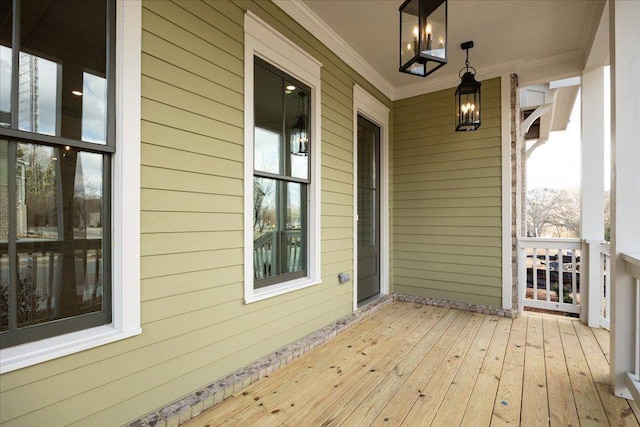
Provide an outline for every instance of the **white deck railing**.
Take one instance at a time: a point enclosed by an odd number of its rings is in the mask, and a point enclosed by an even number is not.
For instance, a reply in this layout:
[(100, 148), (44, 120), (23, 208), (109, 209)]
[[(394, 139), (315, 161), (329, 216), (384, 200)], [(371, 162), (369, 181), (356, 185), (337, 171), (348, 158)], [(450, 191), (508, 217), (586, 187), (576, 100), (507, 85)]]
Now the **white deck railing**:
[(582, 243), (581, 239), (555, 239), (533, 238), (520, 238), (519, 243), (519, 286), (521, 298), (520, 311), (525, 307), (530, 307), (579, 314), (580, 310), (580, 270)]
[(595, 297), (589, 299), (589, 327), (602, 327), (608, 330), (610, 329), (610, 311), (609, 284), (611, 278), (610, 273), (611, 262), (610, 261), (610, 243), (605, 241), (585, 240), (588, 251), (588, 270), (589, 268), (588, 280), (593, 283), (589, 288), (590, 293)]
[(625, 269), (635, 280), (635, 305), (634, 303), (635, 312), (633, 317), (634, 321), (634, 356), (635, 360), (633, 366), (635, 371), (627, 373), (626, 383), (636, 403), (640, 403), (640, 254), (622, 254), (621, 256), (625, 264)]

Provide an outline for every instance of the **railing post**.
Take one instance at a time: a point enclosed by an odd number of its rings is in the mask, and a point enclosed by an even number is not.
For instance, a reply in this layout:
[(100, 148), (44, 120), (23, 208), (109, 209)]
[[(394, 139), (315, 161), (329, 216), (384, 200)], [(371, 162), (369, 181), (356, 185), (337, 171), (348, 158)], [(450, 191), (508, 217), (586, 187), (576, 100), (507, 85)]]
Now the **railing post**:
[[(599, 249), (600, 241), (585, 240), (583, 246), (583, 251), (582, 256), (583, 264), (581, 268), (581, 294), (583, 302), (583, 313), (587, 312), (587, 323), (590, 328), (600, 328), (600, 316), (602, 299), (601, 282), (601, 277), (602, 272), (600, 271), (601, 263), (600, 261), (601, 253)], [(585, 248), (587, 256), (585, 258)]]
[(611, 70), (611, 157), (612, 161), (611, 202), (611, 265), (611, 320), (610, 381), (616, 396), (630, 398), (631, 394), (625, 380), (634, 367), (634, 351), (635, 291), (635, 278), (625, 270), (623, 254), (640, 253), (640, 199), (637, 192), (640, 187), (640, 170), (638, 163), (640, 156), (640, 135), (637, 128), (637, 119), (640, 115), (640, 81), (637, 77), (640, 73), (640, 53), (637, 40), (637, 28), (640, 21), (640, 2), (632, 1), (610, 0), (609, 5), (609, 23)]
[(527, 277), (526, 262), (527, 256), (526, 249), (522, 247), (518, 239), (517, 243), (517, 247), (518, 255), (517, 259), (518, 265), (518, 272), (517, 276), (518, 280), (518, 312), (521, 313), (523, 312), (524, 304), (524, 300), (526, 297), (526, 285)]

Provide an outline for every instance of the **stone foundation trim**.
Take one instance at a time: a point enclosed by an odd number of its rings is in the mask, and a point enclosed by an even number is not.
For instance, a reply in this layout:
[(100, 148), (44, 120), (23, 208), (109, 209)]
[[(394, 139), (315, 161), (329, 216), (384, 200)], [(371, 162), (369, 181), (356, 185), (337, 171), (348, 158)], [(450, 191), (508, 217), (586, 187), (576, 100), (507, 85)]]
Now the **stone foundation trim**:
[(518, 314), (517, 310), (497, 308), (491, 306), (476, 304), (472, 304), (458, 301), (434, 298), (415, 296), (403, 294), (394, 294), (394, 299), (398, 301), (441, 307), (486, 314), (509, 318), (517, 318)]
[(392, 302), (397, 301), (442, 307), (499, 316), (509, 318), (514, 318), (518, 316), (517, 310), (510, 310), (450, 300), (413, 296), (401, 294), (384, 295), (350, 314), (268, 355), (261, 358), (239, 370), (191, 394), (128, 424), (127, 427), (176, 427), (182, 424), (218, 403), (231, 396), (241, 393), (244, 388), (266, 376), (278, 368), (286, 365), (313, 349), (328, 341), (340, 333), (359, 323)]
[(356, 311), (268, 355), (261, 358), (239, 370), (191, 394), (128, 424), (127, 427), (176, 427), (198, 415), (203, 411), (231, 396), (239, 393), (246, 387), (271, 373), (278, 368), (286, 365), (336, 336), (337, 334), (350, 328), (394, 301), (394, 295), (384, 295), (360, 308)]

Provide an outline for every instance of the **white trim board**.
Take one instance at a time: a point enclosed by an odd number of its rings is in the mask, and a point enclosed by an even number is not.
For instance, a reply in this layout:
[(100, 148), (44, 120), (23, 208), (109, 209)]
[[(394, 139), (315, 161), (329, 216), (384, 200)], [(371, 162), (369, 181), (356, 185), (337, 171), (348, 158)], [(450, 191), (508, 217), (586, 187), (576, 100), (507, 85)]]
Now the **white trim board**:
[(381, 75), (377, 72), (344, 40), (314, 12), (300, 0), (273, 0), (273, 3), (299, 23), (321, 42), (357, 72), (384, 94), (388, 99), (393, 99), (395, 88)]
[[(321, 283), (321, 95), (321, 63), (259, 18), (251, 12), (247, 10), (244, 20), (245, 41), (244, 64), (244, 213), (244, 300), (246, 304), (251, 303)], [(253, 243), (253, 202), (254, 142), (254, 56), (259, 57), (309, 86), (311, 90), (311, 167), (310, 174), (311, 182), (308, 193), (308, 224), (307, 239), (308, 245), (307, 276), (254, 290)]]
[(141, 145), (140, 141), (141, 119), (141, 19), (142, 13), (141, 0), (118, 0), (116, 4), (116, 139), (117, 149), (113, 159), (112, 244), (113, 248), (112, 267), (112, 323), (63, 335), (0, 350), (0, 374), (23, 368), (137, 335), (141, 333), (140, 320), (140, 193)]
[(389, 211), (390, 207), (389, 200), (389, 119), (390, 110), (360, 86), (355, 84), (353, 90), (353, 132), (354, 136), (353, 145), (353, 267), (353, 309), (357, 310), (357, 262), (358, 256), (357, 249), (358, 237), (357, 224), (358, 218), (357, 181), (358, 177), (357, 170), (358, 151), (357, 146), (358, 137), (357, 132), (357, 116), (361, 115), (380, 127), (380, 184), (381, 188), (380, 213), (380, 294), (389, 294), (390, 271), (389, 252), (390, 240)]

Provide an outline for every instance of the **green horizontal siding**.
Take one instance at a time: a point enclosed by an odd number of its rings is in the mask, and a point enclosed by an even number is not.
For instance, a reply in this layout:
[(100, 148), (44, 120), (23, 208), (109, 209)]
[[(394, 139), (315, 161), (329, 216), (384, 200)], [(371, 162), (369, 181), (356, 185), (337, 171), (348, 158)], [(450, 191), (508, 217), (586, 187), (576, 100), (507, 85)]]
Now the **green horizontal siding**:
[[(268, 1), (182, 0), (144, 0), (143, 4), (142, 59), (141, 271), (142, 335), (2, 375), (0, 385), (2, 404), (0, 423), (7, 426), (55, 425), (102, 426), (121, 425), (204, 386), (281, 347), (352, 311), (353, 284), (339, 285), (336, 276), (341, 272), (352, 273), (353, 235), (352, 86), (358, 83), (391, 108), (391, 102), (277, 7)], [(322, 63), (322, 234), (322, 284), (249, 305), (243, 303), (243, 273), (244, 40), (243, 19), (248, 8)]]
[(393, 232), (394, 291), (401, 293), (497, 306), (501, 306), (501, 224), (501, 135), (500, 79), (482, 82), (482, 126), (475, 132), (454, 132), (454, 90), (450, 89), (394, 102), (393, 191), (392, 196), (394, 201)]

